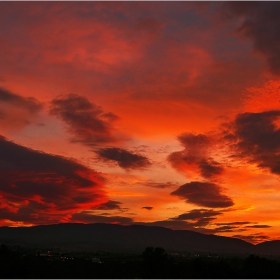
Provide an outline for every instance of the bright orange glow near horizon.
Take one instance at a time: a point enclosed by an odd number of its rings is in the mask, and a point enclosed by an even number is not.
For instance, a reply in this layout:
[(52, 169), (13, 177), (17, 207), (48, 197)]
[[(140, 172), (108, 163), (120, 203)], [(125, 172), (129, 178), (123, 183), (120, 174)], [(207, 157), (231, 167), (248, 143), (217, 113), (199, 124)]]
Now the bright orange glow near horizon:
[(279, 202), (280, 196), (280, 65), (279, 57), (280, 43), (279, 35), (280, 20), (275, 11), (280, 11), (279, 2), (34, 2), (0, 2), (0, 9), (0, 197), (0, 226), (27, 226), (70, 222), (136, 224), (160, 226), (240, 238), (253, 243), (280, 238)]

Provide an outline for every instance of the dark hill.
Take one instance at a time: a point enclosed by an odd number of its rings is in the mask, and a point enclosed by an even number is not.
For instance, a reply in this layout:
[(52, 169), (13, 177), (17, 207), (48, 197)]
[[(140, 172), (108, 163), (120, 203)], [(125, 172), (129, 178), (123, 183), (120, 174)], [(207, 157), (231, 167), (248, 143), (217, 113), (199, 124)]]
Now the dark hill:
[(147, 246), (161, 247), (170, 252), (206, 252), (229, 253), (250, 253), (273, 254), (279, 254), (280, 250), (280, 241), (271, 241), (262, 243), (257, 245), (253, 245), (240, 239), (213, 235), (209, 235), (187, 230), (174, 230), (161, 227), (137, 225), (125, 226), (109, 224), (72, 224), (60, 224), (29, 227), (0, 227), (0, 243), (4, 243), (8, 245), (17, 245), (42, 248), (50, 248), (56, 246), (69, 250), (84, 251), (95, 251), (100, 250), (112, 252), (133, 252), (137, 253), (142, 252)]
[(112, 252), (130, 252), (141, 253), (147, 246), (161, 247), (170, 252), (206, 252), (229, 253), (250, 253), (255, 252), (255, 246), (240, 239), (212, 235), (208, 235), (186, 230), (172, 230), (167, 228), (150, 226), (135, 225), (127, 226), (96, 223), (98, 224), (60, 224), (29, 227), (0, 227), (0, 243), (4, 243), (8, 245), (17, 245), (44, 248), (51, 248), (55, 246), (69, 250), (84, 251), (95, 251), (100, 250)]
[(256, 251), (257, 253), (266, 254), (276, 255), (280, 255), (280, 240), (275, 240), (273, 241), (268, 241), (255, 245)]

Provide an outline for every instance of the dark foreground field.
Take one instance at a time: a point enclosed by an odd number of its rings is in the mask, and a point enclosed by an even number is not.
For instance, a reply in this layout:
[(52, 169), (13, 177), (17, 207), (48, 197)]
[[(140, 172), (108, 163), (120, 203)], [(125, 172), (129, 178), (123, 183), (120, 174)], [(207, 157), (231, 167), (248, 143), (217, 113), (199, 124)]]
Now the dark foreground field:
[(3, 244), (0, 249), (0, 278), (48, 278), (52, 279), (57, 278), (79, 279), (92, 278), (102, 279), (107, 278), (117, 278), (121, 279), (130, 278), (169, 278), (173, 279), (184, 278), (251, 278), (265, 279), (270, 278), (280, 278), (280, 262), (279, 258), (272, 259), (251, 255), (244, 257), (235, 257), (233, 256), (223, 257), (215, 255), (210, 256), (206, 254), (197, 256), (170, 256), (161, 248), (146, 248), (142, 255), (110, 254), (99, 256), (100, 263), (94, 263), (89, 253), (85, 254), (80, 253), (76, 255), (74, 253), (69, 257), (44, 257), (39, 255), (37, 249), (10, 248)]

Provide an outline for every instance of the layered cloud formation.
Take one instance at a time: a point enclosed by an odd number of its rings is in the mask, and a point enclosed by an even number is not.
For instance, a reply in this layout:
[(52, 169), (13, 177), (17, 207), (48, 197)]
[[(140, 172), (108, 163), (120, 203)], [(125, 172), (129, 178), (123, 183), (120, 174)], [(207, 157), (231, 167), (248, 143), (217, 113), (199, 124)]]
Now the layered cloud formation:
[(103, 204), (107, 199), (103, 187), (104, 181), (98, 173), (72, 160), (59, 156), (49, 154), (27, 148), (14, 143), (1, 136), (0, 141), (0, 150), (1, 154), (0, 167), (0, 177), (1, 185), (0, 189), (1, 201), (1, 205), (0, 216), (2, 221), (9, 220), (15, 222), (22, 222), (34, 224), (43, 224), (63, 221), (67, 221), (67, 217), (73, 212)]

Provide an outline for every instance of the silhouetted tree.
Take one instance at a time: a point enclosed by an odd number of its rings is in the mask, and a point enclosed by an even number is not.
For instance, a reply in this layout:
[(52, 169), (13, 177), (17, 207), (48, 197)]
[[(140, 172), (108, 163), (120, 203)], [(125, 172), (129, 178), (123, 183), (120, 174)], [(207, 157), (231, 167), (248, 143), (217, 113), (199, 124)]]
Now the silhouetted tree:
[(158, 263), (166, 262), (168, 260), (168, 256), (166, 252), (163, 248), (159, 247), (156, 248), (152, 247), (147, 247), (143, 253), (142, 252), (142, 256), (145, 262), (149, 262)]
[(160, 247), (147, 247), (142, 254), (142, 255), (144, 262), (144, 270), (145, 274), (144, 277), (153, 278), (170, 278), (170, 272), (172, 268), (172, 258), (168, 256), (168, 255), (164, 249)]

